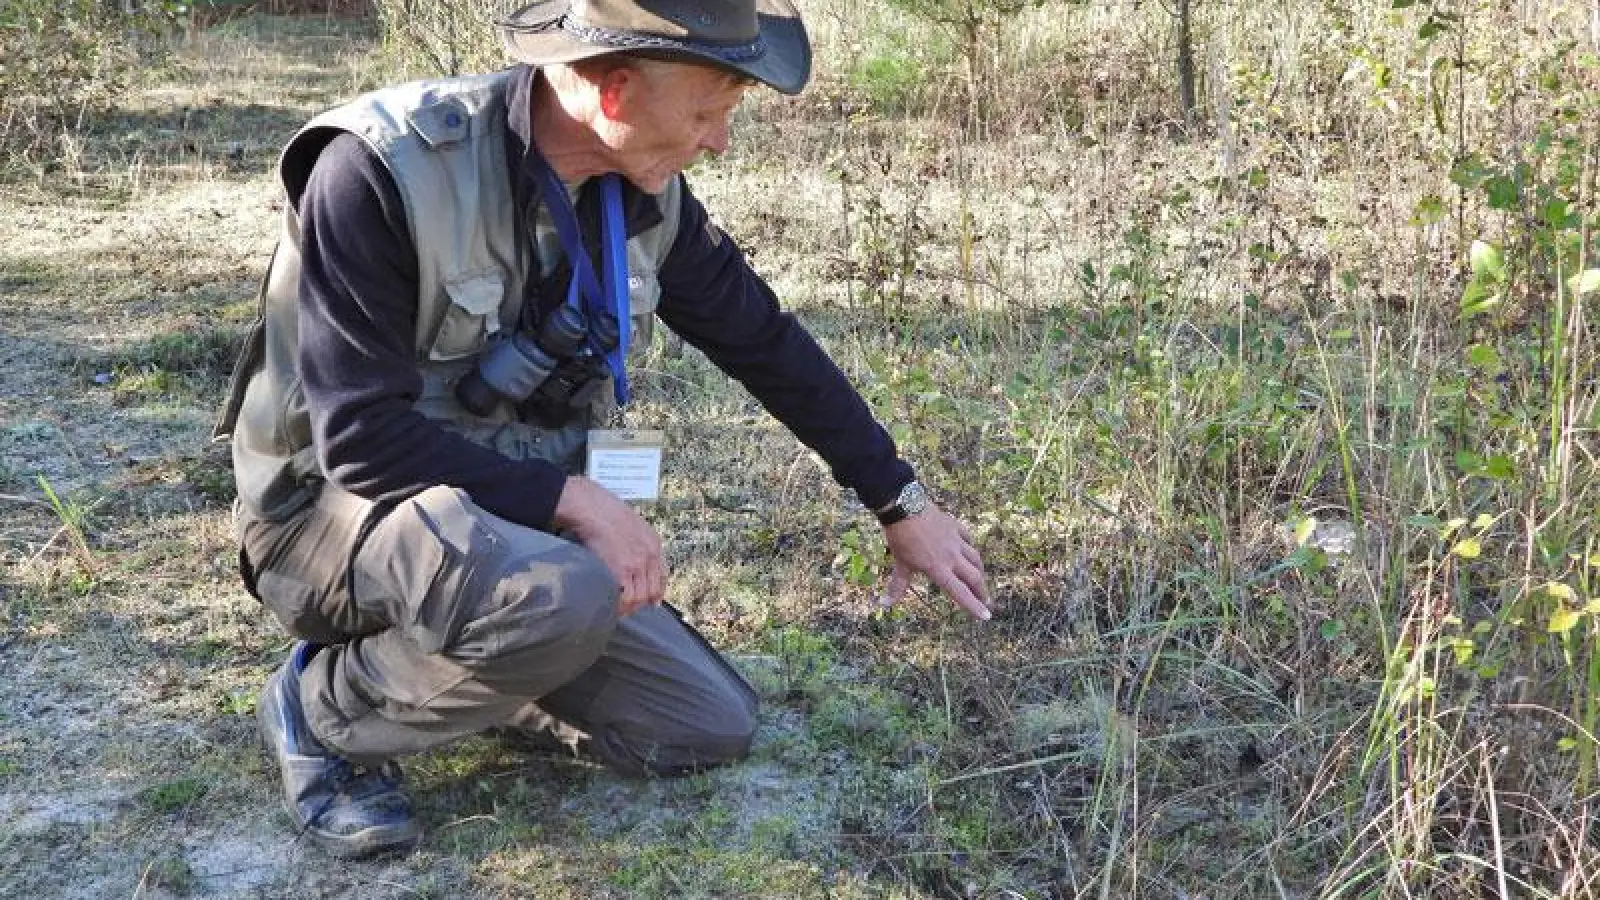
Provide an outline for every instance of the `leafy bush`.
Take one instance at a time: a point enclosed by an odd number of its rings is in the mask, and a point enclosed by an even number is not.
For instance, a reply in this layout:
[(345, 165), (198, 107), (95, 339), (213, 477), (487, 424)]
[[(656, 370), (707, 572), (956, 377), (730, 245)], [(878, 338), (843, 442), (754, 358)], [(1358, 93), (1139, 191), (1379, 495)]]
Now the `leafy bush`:
[(928, 80), (928, 73), (920, 61), (909, 54), (890, 51), (862, 60), (849, 74), (850, 85), (865, 95), (874, 110), (889, 113), (903, 112), (913, 107), (916, 97), (924, 88)]
[(495, 70), (504, 66), (506, 61), (497, 31), (491, 24), (520, 4), (506, 0), (376, 0), (386, 48), (398, 57), (403, 67), (414, 70), (418, 75), (452, 75)]
[(109, 107), (126, 88), (129, 76), (140, 62), (141, 52), (152, 48), (149, 38), (158, 33), (171, 18), (164, 4), (138, 13), (120, 13), (118, 5), (89, 0), (11, 0), (0, 8), (0, 148), (9, 160), (50, 157), (63, 131), (81, 126), (88, 117)]

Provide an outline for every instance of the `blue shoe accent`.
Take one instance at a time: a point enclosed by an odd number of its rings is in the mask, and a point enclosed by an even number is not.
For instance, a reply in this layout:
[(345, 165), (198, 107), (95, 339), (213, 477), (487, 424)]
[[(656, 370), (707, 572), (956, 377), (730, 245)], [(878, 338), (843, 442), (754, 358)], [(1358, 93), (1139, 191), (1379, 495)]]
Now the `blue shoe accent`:
[(314, 644), (306, 641), (297, 641), (291, 649), (289, 660), (291, 671), (297, 676), (304, 671), (312, 658), (321, 649), (321, 645)]
[(282, 773), (285, 807), (298, 829), (330, 853), (347, 859), (414, 849), (422, 834), (409, 800), (400, 787), (400, 768), (392, 761), (375, 768), (356, 765), (320, 745), (305, 719), (300, 700), (299, 677), (319, 647), (298, 641), (283, 666), (268, 679), (258, 703), (257, 716), (263, 742)]

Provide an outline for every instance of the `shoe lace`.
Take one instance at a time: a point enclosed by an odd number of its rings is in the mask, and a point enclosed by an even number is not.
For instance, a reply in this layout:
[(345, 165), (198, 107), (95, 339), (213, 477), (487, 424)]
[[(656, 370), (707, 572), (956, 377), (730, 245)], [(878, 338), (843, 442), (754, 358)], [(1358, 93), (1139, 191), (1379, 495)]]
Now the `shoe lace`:
[(353, 763), (342, 758), (330, 758), (328, 777), (331, 789), (327, 797), (312, 815), (307, 818), (305, 824), (300, 830), (301, 835), (318, 823), (340, 797), (349, 795), (350, 789), (363, 779), (374, 779), (384, 790), (394, 790), (399, 788), (398, 768), (390, 761), (375, 767)]

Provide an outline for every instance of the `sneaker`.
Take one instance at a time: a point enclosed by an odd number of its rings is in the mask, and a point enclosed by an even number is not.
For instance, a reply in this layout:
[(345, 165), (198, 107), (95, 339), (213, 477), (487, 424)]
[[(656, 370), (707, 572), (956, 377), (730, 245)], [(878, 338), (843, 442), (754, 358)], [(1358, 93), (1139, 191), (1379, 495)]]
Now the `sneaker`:
[(358, 766), (326, 749), (315, 739), (305, 719), (300, 699), (299, 676), (318, 647), (297, 641), (285, 665), (269, 677), (258, 703), (257, 716), (263, 742), (282, 773), (285, 807), (298, 830), (327, 851), (342, 858), (355, 858), (413, 849), (422, 836), (408, 797), (401, 791), (399, 766), (390, 761), (377, 768)]

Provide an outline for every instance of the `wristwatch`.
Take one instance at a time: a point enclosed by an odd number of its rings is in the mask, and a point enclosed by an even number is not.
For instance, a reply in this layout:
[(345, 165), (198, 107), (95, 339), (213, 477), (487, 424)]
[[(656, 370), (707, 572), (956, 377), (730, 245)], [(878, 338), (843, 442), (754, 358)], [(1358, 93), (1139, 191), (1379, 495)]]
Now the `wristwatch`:
[(926, 510), (930, 504), (929, 496), (919, 481), (913, 480), (902, 487), (895, 500), (890, 504), (874, 511), (878, 519), (883, 526), (892, 525)]

